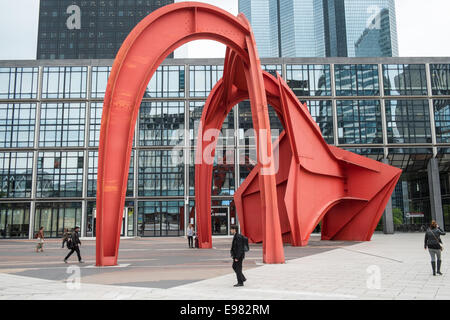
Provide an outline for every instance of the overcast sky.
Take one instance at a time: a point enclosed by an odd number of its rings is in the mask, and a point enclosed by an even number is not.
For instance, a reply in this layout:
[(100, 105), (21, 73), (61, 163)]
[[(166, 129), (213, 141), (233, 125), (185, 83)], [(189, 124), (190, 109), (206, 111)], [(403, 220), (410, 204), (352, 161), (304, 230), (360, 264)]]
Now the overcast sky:
[[(445, 56), (450, 57), (450, 0), (396, 0), (397, 21), (399, 48), (399, 55), (404, 57), (413, 56)], [(39, 0), (0, 0), (0, 59), (35, 59), (36, 55), (39, 4)], [(187, 44), (175, 52), (175, 57), (224, 57), (224, 46), (208, 41), (198, 41)], [(209, 0), (204, 2), (209, 3), (225, 9), (234, 15), (238, 12), (237, 4), (238, 0)]]

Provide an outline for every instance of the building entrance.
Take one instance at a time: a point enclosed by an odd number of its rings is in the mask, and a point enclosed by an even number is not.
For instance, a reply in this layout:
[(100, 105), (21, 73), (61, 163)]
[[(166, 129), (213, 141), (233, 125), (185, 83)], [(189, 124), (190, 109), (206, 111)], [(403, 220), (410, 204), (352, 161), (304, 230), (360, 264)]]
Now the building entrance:
[(212, 235), (228, 235), (229, 231), (229, 207), (212, 207), (211, 217)]

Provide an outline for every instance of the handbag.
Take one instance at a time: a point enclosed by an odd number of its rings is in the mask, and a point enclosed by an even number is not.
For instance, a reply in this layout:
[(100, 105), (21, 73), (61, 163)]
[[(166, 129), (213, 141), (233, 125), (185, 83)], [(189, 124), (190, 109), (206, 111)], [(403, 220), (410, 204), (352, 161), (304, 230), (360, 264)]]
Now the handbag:
[(444, 249), (442, 244), (441, 244), (439, 240), (435, 235), (433, 231), (431, 231), (431, 232), (436, 240), (440, 246), (440, 250), (443, 251), (443, 249)]

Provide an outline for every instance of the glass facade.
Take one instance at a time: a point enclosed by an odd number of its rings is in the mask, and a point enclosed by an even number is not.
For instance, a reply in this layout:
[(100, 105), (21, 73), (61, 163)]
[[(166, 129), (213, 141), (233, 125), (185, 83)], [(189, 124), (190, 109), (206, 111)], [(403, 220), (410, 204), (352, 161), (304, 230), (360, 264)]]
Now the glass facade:
[[(449, 60), (445, 58), (385, 58), (372, 60), (366, 58), (274, 59), (261, 59), (262, 67), (273, 75), (281, 74), (300, 101), (305, 104), (327, 142), (378, 161), (385, 161), (402, 169), (403, 173), (392, 197), (395, 230), (402, 231), (417, 230), (432, 219), (430, 184), (440, 184), (443, 216), (446, 228), (450, 228), (450, 189), (449, 185), (450, 151), (450, 119)], [(65, 229), (80, 225), (82, 236), (95, 237), (98, 148), (104, 95), (113, 60), (37, 61), (20, 62), (0, 61), (0, 238), (31, 238), (40, 225), (45, 227), (47, 237), (59, 237)], [(195, 165), (194, 161), (199, 122), (208, 94), (223, 74), (223, 60), (211, 59), (207, 65), (204, 60), (167, 60), (160, 66), (148, 85), (138, 114), (130, 162), (122, 230), (123, 236), (184, 236), (186, 223), (195, 222)], [(255, 138), (249, 100), (245, 100), (236, 105), (226, 117), (218, 138), (218, 147), (213, 162), (212, 187), (212, 217), (213, 235), (229, 234), (229, 224), (238, 222), (232, 197), (256, 164)], [(277, 139), (283, 128), (274, 109), (269, 105), (269, 114), (273, 140)], [(430, 180), (430, 160), (437, 160), (440, 180)]]

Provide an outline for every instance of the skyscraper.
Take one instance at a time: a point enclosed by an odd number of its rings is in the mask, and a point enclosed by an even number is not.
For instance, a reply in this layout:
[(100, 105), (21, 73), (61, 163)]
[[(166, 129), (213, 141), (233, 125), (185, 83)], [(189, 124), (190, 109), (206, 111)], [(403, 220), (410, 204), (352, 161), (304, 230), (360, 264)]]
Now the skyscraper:
[(239, 12), (243, 12), (250, 22), (255, 36), (259, 56), (264, 57), (277, 57), (280, 55), (279, 26), (280, 24), (279, 17), (278, 0), (239, 0)]
[(239, 11), (245, 14), (251, 23), (261, 57), (319, 57), (398, 56), (397, 32), (394, 0), (268, 0), (239, 0)]
[(174, 2), (174, 0), (41, 0), (40, 4), (37, 59), (113, 59), (126, 37), (136, 24), (150, 13), (161, 7)]
[[(394, 0), (324, 0), (328, 9), (329, 14), (334, 8), (335, 22), (329, 19), (328, 30), (335, 30), (337, 34), (338, 43), (327, 43), (327, 56), (345, 56), (349, 57), (368, 56), (398, 56), (398, 47), (395, 6)], [(340, 47), (335, 54), (333, 54), (334, 47)], [(365, 48), (365, 52), (361, 50), (362, 44)], [(328, 54), (328, 47), (331, 54)], [(359, 45), (359, 53), (357, 50)]]

